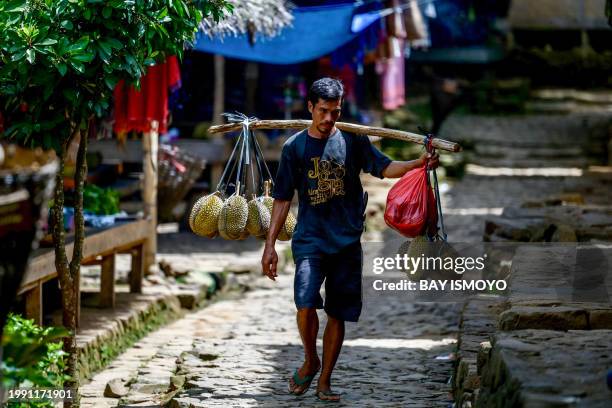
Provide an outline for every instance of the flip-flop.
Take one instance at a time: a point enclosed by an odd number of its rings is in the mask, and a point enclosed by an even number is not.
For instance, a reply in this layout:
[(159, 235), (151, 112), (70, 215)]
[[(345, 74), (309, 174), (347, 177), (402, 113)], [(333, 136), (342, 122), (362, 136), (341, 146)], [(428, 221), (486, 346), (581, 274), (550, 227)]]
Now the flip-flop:
[(291, 384), (289, 390), (291, 394), (296, 395), (301, 395), (305, 393), (308, 389), (317, 372), (316, 372), (311, 375), (307, 375), (302, 378), (299, 377), (298, 369), (296, 369), (293, 375), (293, 380), (296, 387), (306, 385), (301, 392), (294, 392), (291, 388)]
[[(333, 392), (331, 390), (323, 391), (316, 391), (316, 395), (319, 400), (325, 402), (337, 403), (341, 401), (341, 395)], [(335, 396), (339, 397), (337, 399), (323, 398), (320, 396), (327, 397)]]

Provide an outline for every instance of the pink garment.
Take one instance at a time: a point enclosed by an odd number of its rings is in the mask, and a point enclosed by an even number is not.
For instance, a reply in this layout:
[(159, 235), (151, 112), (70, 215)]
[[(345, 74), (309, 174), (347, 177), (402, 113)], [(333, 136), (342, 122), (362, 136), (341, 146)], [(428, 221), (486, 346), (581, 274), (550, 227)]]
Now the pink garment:
[[(405, 70), (404, 56), (402, 52), (402, 56), (388, 58), (382, 61), (381, 62), (382, 71), (381, 78), (381, 84), (383, 108), (386, 110), (393, 110), (405, 104)], [(402, 42), (402, 50), (403, 48), (403, 40)]]

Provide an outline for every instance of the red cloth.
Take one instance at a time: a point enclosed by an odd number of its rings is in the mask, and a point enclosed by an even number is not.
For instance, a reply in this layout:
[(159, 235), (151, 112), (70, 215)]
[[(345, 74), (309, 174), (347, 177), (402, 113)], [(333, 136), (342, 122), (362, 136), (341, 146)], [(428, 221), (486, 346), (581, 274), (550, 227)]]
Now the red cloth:
[(147, 72), (141, 79), (141, 88), (139, 92), (132, 86), (127, 86), (123, 80), (118, 83), (114, 91), (114, 110), (115, 122), (112, 130), (117, 133), (125, 133), (130, 131), (147, 132), (151, 130), (151, 121), (156, 120), (159, 124), (159, 133), (166, 133), (167, 131), (169, 113), (168, 104), (169, 91), (177, 89), (181, 81), (179, 64), (175, 55), (167, 58), (165, 62), (148, 67)]

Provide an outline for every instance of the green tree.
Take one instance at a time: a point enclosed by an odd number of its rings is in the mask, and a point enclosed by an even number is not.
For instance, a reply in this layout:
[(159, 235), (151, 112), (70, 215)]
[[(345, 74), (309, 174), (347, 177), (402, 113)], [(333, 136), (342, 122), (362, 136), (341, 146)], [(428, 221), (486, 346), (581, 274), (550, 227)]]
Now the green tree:
[[(60, 169), (57, 175), (53, 213), (53, 232), (57, 268), (63, 299), (63, 325), (75, 334), (78, 289), (77, 275), (80, 267), (84, 234), (83, 217), (83, 189), (86, 172), (87, 133), (96, 119), (108, 114), (113, 89), (120, 79), (137, 85), (147, 66), (172, 55), (182, 56), (185, 45), (192, 42), (202, 18), (209, 17), (218, 21), (226, 10), (231, 11), (231, 5), (224, 0), (9, 0), (0, 2), (0, 108), (8, 124), (3, 136), (26, 146), (39, 146), (56, 149), (60, 160)], [(64, 165), (68, 147), (73, 140), (80, 140), (77, 156), (75, 177), (75, 244), (71, 261), (66, 255), (63, 216), (64, 195), (63, 190)], [(65, 339), (64, 348), (69, 354), (67, 370), (75, 383), (70, 385), (78, 388), (78, 381), (74, 375), (76, 366), (75, 340), (73, 335)]]

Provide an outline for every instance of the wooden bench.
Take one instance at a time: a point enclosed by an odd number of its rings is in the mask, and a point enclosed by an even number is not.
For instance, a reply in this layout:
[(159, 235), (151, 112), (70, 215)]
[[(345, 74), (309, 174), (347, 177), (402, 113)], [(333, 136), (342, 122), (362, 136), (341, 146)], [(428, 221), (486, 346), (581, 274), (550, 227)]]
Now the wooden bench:
[[(145, 244), (151, 229), (149, 220), (142, 220), (118, 223), (108, 229), (86, 229), (86, 236), (84, 240), (82, 265), (100, 264), (101, 270), (100, 307), (114, 307), (115, 301), (115, 255), (119, 253), (130, 253), (132, 257), (131, 269), (129, 278), (130, 292), (135, 293), (141, 293), (144, 270)], [(25, 313), (27, 317), (35, 320), (38, 324), (42, 324), (43, 310), (42, 287), (43, 283), (58, 277), (55, 265), (55, 256), (53, 248), (42, 248), (34, 252), (18, 293), (25, 295)], [(66, 252), (69, 259), (72, 257), (73, 243), (67, 243)], [(80, 311), (80, 297), (79, 295), (77, 313), (77, 326), (79, 321)]]

